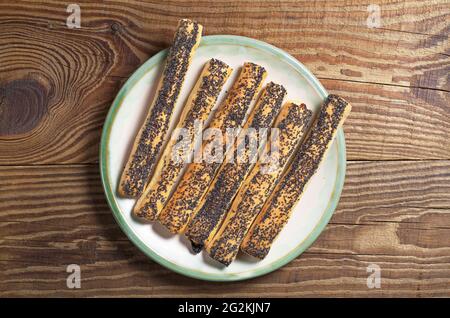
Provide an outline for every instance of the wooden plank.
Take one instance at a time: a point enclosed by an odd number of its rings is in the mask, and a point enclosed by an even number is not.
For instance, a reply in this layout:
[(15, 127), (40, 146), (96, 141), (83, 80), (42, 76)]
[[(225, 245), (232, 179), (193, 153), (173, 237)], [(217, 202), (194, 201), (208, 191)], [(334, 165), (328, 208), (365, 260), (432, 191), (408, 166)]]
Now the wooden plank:
[[(175, 274), (150, 260), (128, 241), (115, 222), (103, 196), (97, 165), (0, 167), (0, 258), (0, 296), (181, 296), (333, 296), (449, 296), (450, 268), (450, 160), (431, 160), (424, 161), (349, 162), (346, 181), (339, 206), (329, 225), (310, 249), (300, 257), (276, 272), (250, 281), (225, 284), (201, 282)], [(66, 266), (73, 263), (80, 264), (82, 271), (82, 287), (79, 291), (66, 289)], [(381, 266), (382, 289), (369, 289), (366, 284), (368, 274), (366, 270), (371, 263)]]
[[(111, 56), (122, 61), (127, 57), (130, 68), (116, 70), (115, 74), (127, 76), (131, 70), (157, 51), (167, 46), (172, 36), (173, 29), (179, 19), (187, 15), (204, 24), (206, 34), (238, 34), (267, 41), (286, 50), (305, 63), (318, 77), (424, 87), (449, 90), (448, 75), (448, 56), (450, 52), (447, 20), (450, 15), (450, 5), (444, 0), (425, 3), (418, 1), (400, 2), (380, 1), (382, 28), (368, 28), (367, 23), (369, 2), (353, 1), (328, 1), (318, 3), (314, 1), (295, 1), (267, 2), (238, 1), (233, 3), (227, 1), (201, 2), (179, 1), (146, 4), (132, 1), (117, 6), (105, 4), (82, 4), (83, 19), (82, 28), (78, 30), (68, 29), (65, 24), (68, 15), (63, 4), (51, 2), (44, 6), (22, 3), (5, 6), (6, 14), (2, 17), (7, 28), (21, 29), (29, 25), (36, 26), (23, 31), (23, 36), (29, 32), (43, 34), (55, 40), (59, 37), (68, 38), (89, 37), (101, 47), (109, 45), (113, 55), (97, 56), (106, 62)], [(91, 55), (90, 49), (85, 41), (80, 41), (79, 54)], [(23, 11), (31, 12), (24, 17)]]
[[(449, 296), (450, 274), (450, 81), (449, 2), (444, 0), (422, 1), (378, 1), (381, 11), (381, 28), (369, 29), (366, 23), (370, 1), (224, 1), (173, 1), (148, 3), (125, 1), (102, 3), (82, 3), (82, 29), (68, 29), (65, 24), (67, 16), (66, 5), (57, 1), (0, 3), (0, 162), (0, 218), (0, 296), (259, 296)], [(97, 168), (99, 139), (106, 112), (123, 82), (148, 58), (168, 45), (178, 20), (186, 16), (196, 19), (206, 26), (206, 34), (239, 34), (269, 42), (291, 53), (311, 70), (330, 92), (345, 96), (353, 105), (353, 111), (345, 125), (347, 152), (348, 164), (346, 183), (338, 208), (326, 229), (307, 252), (283, 268), (269, 275), (248, 281), (228, 284), (201, 282), (175, 274), (150, 260), (128, 241), (115, 222), (105, 201)], [(72, 263), (80, 264), (82, 269), (82, 289), (73, 291), (66, 288), (66, 266)], [(369, 289), (366, 284), (367, 268), (371, 263), (381, 266), (382, 289)]]
[(390, 160), (413, 159), (450, 159), (450, 94), (442, 91), (369, 84), (365, 83), (347, 82), (328, 80), (323, 80), (323, 84), (327, 87), (330, 92), (346, 97), (353, 106), (352, 111), (344, 126), (347, 156), (347, 160)]
[[(292, 297), (329, 297), (333, 296), (348, 297), (391, 297), (395, 296), (412, 297), (449, 296), (449, 256), (425, 260), (415, 257), (380, 256), (341, 254), (327, 254), (307, 253), (275, 273), (248, 281), (231, 283), (212, 283), (195, 280), (172, 273), (156, 264), (143, 259), (126, 259), (124, 256), (121, 260), (98, 262), (94, 265), (81, 265), (81, 289), (66, 289), (66, 264), (43, 266), (26, 263), (16, 263), (13, 268), (0, 262), (2, 280), (0, 293), (1, 297), (14, 296), (99, 297), (103, 296), (114, 297), (132, 296), (149, 297)], [(367, 288), (367, 265), (376, 264), (381, 267), (381, 289), (371, 289)], [(122, 254), (134, 254), (126, 250)]]
[(161, 3), (144, 3), (132, 1), (108, 4), (82, 3), (82, 29), (70, 29), (64, 24), (68, 15), (65, 5), (57, 1), (49, 1), (38, 5), (32, 2), (0, 3), (0, 66), (0, 164), (92, 163), (98, 161), (98, 146), (102, 126), (109, 106), (123, 83), (141, 63), (169, 44), (177, 19), (188, 16), (200, 21), (206, 27), (206, 34), (237, 34), (256, 38), (273, 44), (294, 55), (316, 74), (331, 92), (337, 92), (357, 104), (346, 128), (349, 149), (348, 158), (356, 160), (405, 159), (450, 159), (449, 139), (450, 43), (448, 39), (450, 7), (447, 1), (409, 1), (405, 2), (379, 1), (383, 27), (372, 30), (366, 26), (368, 1), (330, 1), (232, 2), (219, 0), (212, 3), (204, 1), (172, 1)]

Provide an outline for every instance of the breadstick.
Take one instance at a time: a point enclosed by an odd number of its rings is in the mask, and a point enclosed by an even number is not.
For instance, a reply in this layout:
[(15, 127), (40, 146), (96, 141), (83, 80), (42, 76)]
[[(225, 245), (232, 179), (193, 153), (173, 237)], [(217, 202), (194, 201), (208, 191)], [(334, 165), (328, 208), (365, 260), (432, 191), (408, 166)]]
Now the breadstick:
[[(159, 221), (173, 233), (182, 233), (191, 217), (197, 209), (199, 203), (206, 192), (221, 164), (218, 162), (207, 163), (203, 162), (199, 163), (195, 162), (189, 164), (178, 185), (174, 193), (161, 212), (159, 216)], [(259, 91), (266, 74), (266, 70), (262, 67), (253, 63), (245, 63), (238, 77), (226, 98), (217, 111), (209, 127), (217, 129), (225, 136), (227, 128), (238, 128), (242, 126), (251, 103)], [(202, 146), (202, 150), (208, 147), (216, 141), (211, 137), (203, 141)]]
[[(278, 180), (293, 154), (298, 147), (312, 116), (312, 112), (303, 104), (298, 105), (288, 101), (283, 107), (276, 120), (275, 126), (280, 130), (278, 144), (278, 153), (270, 157), (269, 161), (263, 162), (259, 161), (255, 166), (239, 191), (222, 225), (213, 238), (206, 246), (206, 250), (211, 257), (216, 260), (227, 266), (235, 259), (238, 253), (240, 244), (255, 218), (270, 195)], [(266, 154), (270, 149), (270, 143), (266, 143)]]
[(242, 251), (257, 258), (262, 259), (267, 255), (274, 241), (288, 220), (291, 213), (295, 205), (300, 199), (308, 182), (315, 173), (331, 145), (338, 129), (343, 124), (351, 109), (351, 105), (341, 98), (335, 95), (329, 95), (326, 101), (322, 107), (306, 139), (294, 157), (291, 164), (283, 174), (271, 195), (243, 240), (241, 247)]
[(156, 90), (155, 96), (147, 115), (136, 137), (127, 163), (120, 179), (118, 190), (119, 195), (125, 197), (137, 197), (142, 193), (155, 166), (164, 141), (168, 132), (175, 105), (178, 98), (194, 53), (200, 42), (202, 30), (202, 26), (195, 22), (183, 18), (179, 23), (174, 39), (173, 44), (169, 50), (164, 69)]
[[(137, 216), (145, 218), (149, 220), (156, 220), (175, 186), (178, 179), (185, 165), (185, 160), (176, 161), (172, 159), (173, 151), (177, 151), (179, 157), (183, 156), (182, 152), (191, 153), (194, 146), (192, 142), (188, 143), (188, 149), (174, 149), (178, 138), (173, 138), (166, 147), (161, 157), (155, 170), (156, 172), (142, 195), (137, 202), (134, 208), (134, 212)], [(180, 117), (177, 128), (185, 129), (190, 136), (194, 136), (195, 125), (195, 121), (206, 121), (225, 83), (229, 77), (232, 70), (228, 65), (217, 59), (211, 59), (205, 65), (191, 93)]]
[[(257, 159), (258, 152), (247, 147), (246, 136), (247, 131), (244, 129), (238, 137), (234, 151), (235, 162), (224, 162), (220, 168), (207, 193), (201, 201), (198, 211), (192, 219), (187, 228), (186, 235), (198, 248), (206, 244), (213, 237), (230, 207), (234, 197), (238, 191), (244, 180), (252, 168), (254, 160)], [(271, 82), (265, 88), (244, 127), (245, 128), (252, 128), (254, 132), (271, 127), (281, 107), (286, 91), (282, 85), (275, 84)], [(237, 150), (239, 147), (243, 150), (237, 159)], [(254, 136), (260, 139), (257, 133)], [(249, 139), (252, 136), (247, 135)]]

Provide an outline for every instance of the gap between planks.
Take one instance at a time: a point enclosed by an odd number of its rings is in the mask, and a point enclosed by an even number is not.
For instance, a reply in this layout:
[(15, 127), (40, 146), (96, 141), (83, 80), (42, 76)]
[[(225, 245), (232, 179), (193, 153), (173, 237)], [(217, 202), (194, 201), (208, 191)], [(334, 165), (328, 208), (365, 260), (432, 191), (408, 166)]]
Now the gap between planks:
[[(43, 167), (81, 167), (86, 166), (90, 167), (99, 165), (99, 160), (94, 162), (67, 163), (36, 164), (22, 164), (18, 165), (14, 164), (0, 164), (0, 167), (5, 167), (18, 168), (25, 167), (23, 168), (36, 167), (36, 168)], [(373, 160), (369, 159), (347, 160), (346, 163), (370, 162), (424, 162), (428, 161), (433, 162), (444, 161), (450, 161), (450, 158), (433, 158), (427, 159), (419, 158), (415, 159), (414, 157), (410, 159), (377, 159)]]

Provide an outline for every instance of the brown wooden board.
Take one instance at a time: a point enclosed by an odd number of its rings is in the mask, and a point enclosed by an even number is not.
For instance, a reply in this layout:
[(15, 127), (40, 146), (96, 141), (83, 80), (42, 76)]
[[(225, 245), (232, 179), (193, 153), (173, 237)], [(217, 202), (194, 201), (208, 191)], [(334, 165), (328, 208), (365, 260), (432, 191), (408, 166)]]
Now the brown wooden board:
[[(381, 9), (381, 28), (367, 28), (369, 1), (175, 1), (154, 2), (120, 1), (101, 3), (81, 1), (81, 29), (70, 29), (66, 26), (67, 4), (59, 1), (12, 1), (0, 3), (0, 296), (143, 296), (147, 297), (238, 296), (250, 297), (353, 296), (450, 296), (450, 4), (446, 0), (424, 1), (376, 1)], [(316, 242), (302, 255), (284, 267), (268, 275), (247, 281), (221, 284), (198, 281), (175, 274), (150, 260), (129, 241), (117, 225), (104, 198), (98, 167), (98, 152), (102, 126), (111, 103), (124, 81), (146, 60), (169, 45), (178, 19), (193, 18), (205, 26), (205, 35), (232, 34), (247, 36), (271, 43), (296, 57), (318, 77), (329, 92), (341, 95), (354, 106), (344, 127), (348, 160), (346, 181), (339, 205), (329, 224)], [(81, 289), (68, 289), (66, 266), (73, 263), (80, 264), (82, 272)], [(380, 265), (382, 281), (380, 290), (367, 288), (367, 265)]]

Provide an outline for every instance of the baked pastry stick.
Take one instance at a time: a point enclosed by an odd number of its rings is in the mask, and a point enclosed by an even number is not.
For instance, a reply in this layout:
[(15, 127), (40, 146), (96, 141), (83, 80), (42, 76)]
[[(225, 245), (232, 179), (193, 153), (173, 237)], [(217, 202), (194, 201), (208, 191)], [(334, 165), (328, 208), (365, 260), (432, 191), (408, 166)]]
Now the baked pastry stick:
[(261, 138), (261, 129), (267, 129), (271, 127), (281, 108), (283, 100), (286, 94), (285, 88), (281, 85), (271, 82), (266, 87), (262, 93), (237, 139), (235, 143), (233, 158), (233, 162), (224, 162), (220, 168), (207, 193), (201, 201), (199, 207), (198, 212), (194, 215), (187, 228), (186, 235), (196, 248), (197, 251), (213, 237), (230, 207), (235, 196), (258, 156), (258, 152), (256, 147), (252, 147), (251, 143), (255, 141), (258, 142), (267, 138)]
[(280, 180), (268, 200), (264, 205), (244, 239), (241, 245), (242, 251), (257, 258), (262, 259), (267, 255), (274, 241), (288, 220), (293, 208), (300, 198), (308, 182), (317, 170), (325, 156), (327, 151), (332, 143), (337, 131), (342, 125), (351, 110), (351, 105), (343, 99), (335, 95), (329, 95), (325, 102), (322, 106), (312, 127), (307, 137), (294, 157), (291, 164), (283, 174)]
[(195, 22), (185, 19), (180, 21), (167, 57), (162, 75), (160, 79), (152, 102), (143, 124), (140, 129), (136, 137), (126, 165), (119, 182), (118, 191), (119, 195), (123, 197), (137, 197), (142, 193), (155, 166), (160, 152), (168, 132), (175, 105), (178, 98), (194, 53), (200, 42), (202, 30), (202, 26)]
[[(186, 171), (183, 175), (175, 191), (159, 215), (159, 221), (173, 233), (182, 233), (199, 204), (220, 166), (222, 162), (207, 162), (203, 161), (199, 162), (194, 161), (188, 165)], [(222, 142), (228, 128), (240, 128), (243, 124), (251, 103), (259, 91), (266, 74), (265, 68), (255, 64), (247, 62), (243, 66), (238, 77), (234, 83), (226, 98), (214, 115), (209, 127), (218, 130), (221, 134)], [(202, 152), (206, 149), (212, 148), (216, 141), (215, 135), (206, 136), (203, 141), (202, 146)]]
[[(306, 108), (305, 104), (296, 104), (288, 101), (283, 107), (274, 124), (279, 130), (277, 146), (277, 151), (273, 152), (266, 161), (258, 161), (245, 180), (243, 185), (236, 196), (228, 213), (222, 225), (213, 238), (208, 243), (205, 248), (209, 255), (214, 259), (227, 266), (236, 258), (242, 240), (274, 188), (287, 164), (295, 151), (298, 147), (310, 122), (312, 116), (312, 112)], [(265, 154), (269, 153), (271, 146), (269, 141), (265, 148)]]
[[(165, 148), (162, 156), (158, 163), (153, 176), (148, 185), (134, 207), (134, 212), (137, 216), (145, 218), (149, 220), (156, 220), (175, 186), (178, 179), (187, 161), (187, 155), (193, 151), (194, 144), (188, 141), (186, 147), (176, 147), (179, 141), (179, 137), (186, 138), (180, 135), (174, 135)], [(205, 65), (184, 107), (177, 125), (177, 129), (184, 129), (186, 134), (192, 138), (194, 135), (197, 121), (202, 122), (207, 120), (225, 83), (233, 70), (228, 65), (221, 61), (216, 59), (211, 59)]]

